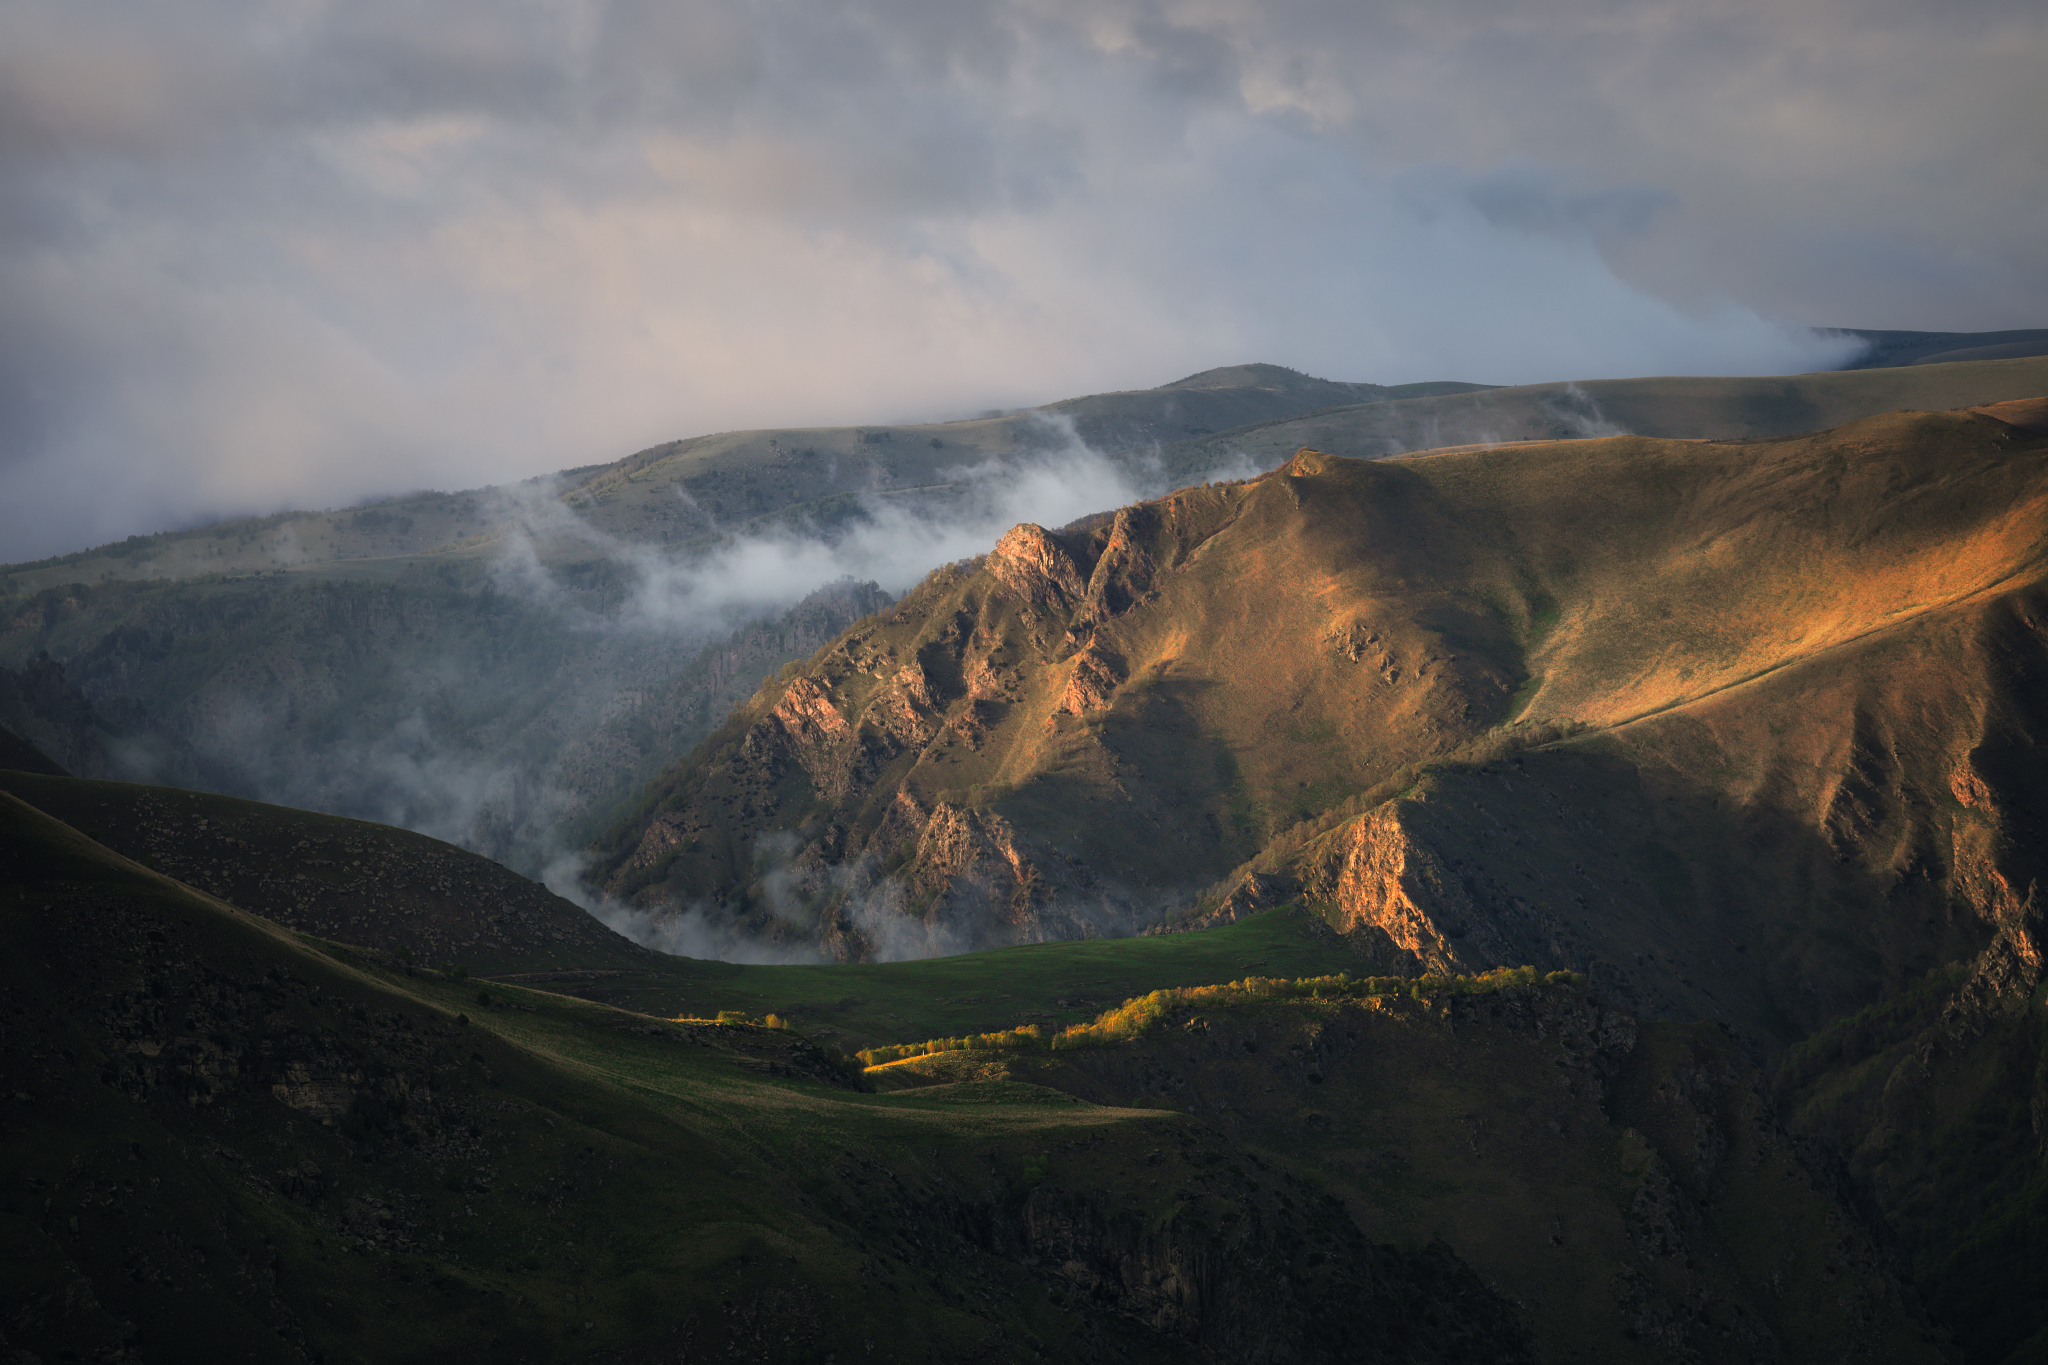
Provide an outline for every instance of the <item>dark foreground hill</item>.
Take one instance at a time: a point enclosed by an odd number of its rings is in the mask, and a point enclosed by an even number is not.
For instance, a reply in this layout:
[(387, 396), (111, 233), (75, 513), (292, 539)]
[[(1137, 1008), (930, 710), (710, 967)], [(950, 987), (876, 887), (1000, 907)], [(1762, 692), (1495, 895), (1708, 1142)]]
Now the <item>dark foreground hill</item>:
[(10, 875), (0, 899), (0, 1080), (16, 1110), (0, 1141), (13, 1184), (0, 1203), (0, 1347), (30, 1359), (402, 1361), (1134, 1361), (1935, 1360), (1941, 1353), (1873, 1233), (1819, 1160), (1777, 1131), (1747, 1069), (1715, 1030), (1641, 1029), (1567, 981), (1207, 1013), (1150, 1037), (1015, 1076), (923, 1074), (914, 1087), (867, 1094), (834, 1056), (785, 1029), (668, 1021), (493, 982), (485, 988), (298, 936), (124, 860), (10, 795), (0, 795)]
[[(1, 1138), (15, 1182), (1, 1214), (6, 1348), (48, 1359), (491, 1360), (1125, 1359), (1490, 1361), (1531, 1359), (1516, 1313), (1443, 1247), (1403, 1251), (1366, 1242), (1336, 1203), (1284, 1170), (1255, 1168), (1218, 1187), (1209, 1173), (1247, 1160), (1227, 1138), (1181, 1118), (1089, 1106), (1032, 1086), (984, 1086), (940, 1103), (860, 1095), (826, 1056), (785, 1032), (666, 1024), (564, 999), (497, 989), (512, 1011), (481, 1005), (467, 988), (375, 972), (127, 863), (7, 796), (0, 816), (17, 871), (4, 901), (6, 1079), (19, 1113)], [(1187, 1192), (1146, 1196), (1120, 1179), (1152, 1150), (1151, 1169)]]
[(408, 830), (200, 792), (0, 770), (0, 790), (11, 793), (124, 857), (292, 930), (343, 943), (369, 945), (423, 965), (456, 966), (475, 972), (636, 969), (658, 955), (606, 929), (581, 908), (487, 858)]

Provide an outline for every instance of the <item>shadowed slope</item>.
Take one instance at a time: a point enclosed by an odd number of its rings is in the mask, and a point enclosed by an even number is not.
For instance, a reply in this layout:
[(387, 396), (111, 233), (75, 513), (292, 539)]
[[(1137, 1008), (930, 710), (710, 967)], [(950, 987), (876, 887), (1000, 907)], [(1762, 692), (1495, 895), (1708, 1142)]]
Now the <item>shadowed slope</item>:
[(47, 776), (68, 777), (68, 773), (33, 744), (10, 729), (0, 726), (0, 770), (12, 770)]
[(657, 955), (608, 930), (579, 907), (480, 855), (398, 828), (209, 794), (130, 784), (0, 771), (0, 787), (136, 862), (293, 929), (331, 940), (405, 954), (421, 963), (458, 964), (478, 972), (643, 966)]
[(1545, 1358), (1611, 1361), (1939, 1360), (1943, 1353), (1903, 1290), (1885, 1240), (1849, 1208), (1825, 1154), (1789, 1140), (1759, 1092), (1758, 1078), (1715, 1025), (1639, 1024), (1575, 986), (1551, 983), (1459, 994), (1233, 1003), (1214, 1000), (1173, 1006), (1142, 1036), (1111, 1046), (1032, 1051), (957, 1050), (869, 1068), (877, 1086), (941, 1085), (997, 1075), (1056, 1087), (1095, 1101), (1194, 1113), (1282, 1161), (1298, 1162), (1344, 1199), (1360, 1226), (1405, 1243), (1440, 1238), (1527, 1309)]
[(780, 1031), (671, 1023), (496, 985), (497, 1010), (434, 974), (379, 972), (131, 864), (2, 793), (0, 833), (12, 858), (0, 910), (0, 1064), (17, 1112), (0, 1132), (0, 1159), (15, 1180), (0, 1209), (0, 1270), (10, 1291), (0, 1345), (26, 1359), (663, 1362), (700, 1357), (786, 1362), (860, 1358), (879, 1344), (894, 1360), (1517, 1361), (1531, 1358), (1513, 1311), (1442, 1247), (1410, 1253), (1368, 1243), (1337, 1205), (1288, 1172), (1266, 1171), (1167, 1205), (1120, 1180), (1148, 1147), (1173, 1146), (1159, 1172), (1178, 1183), (1244, 1158), (1232, 1140), (1179, 1117), (1100, 1108), (1027, 1084), (960, 1087), (950, 1096), (857, 1095), (816, 1049)]

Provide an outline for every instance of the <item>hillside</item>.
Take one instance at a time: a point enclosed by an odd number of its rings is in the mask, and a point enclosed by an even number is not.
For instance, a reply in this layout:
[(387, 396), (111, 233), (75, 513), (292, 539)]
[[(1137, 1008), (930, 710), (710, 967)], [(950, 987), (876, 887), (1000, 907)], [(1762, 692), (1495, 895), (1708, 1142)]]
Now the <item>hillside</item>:
[[(6, 938), (0, 1054), (9, 1091), (35, 1109), (0, 1135), (14, 1187), (0, 1211), (0, 1259), (13, 1292), (0, 1343), (38, 1358), (263, 1358), (283, 1360), (673, 1360), (680, 1351), (775, 1362), (855, 1356), (880, 1341), (897, 1361), (1077, 1359), (1491, 1361), (1532, 1359), (1516, 1312), (1443, 1248), (1407, 1250), (1367, 1242), (1338, 1205), (1286, 1171), (1263, 1167), (1220, 1188), (1205, 1173), (1245, 1162), (1238, 1144), (1182, 1117), (1084, 1105), (1036, 1086), (977, 1086), (940, 1100), (858, 1094), (826, 1055), (786, 1032), (665, 1022), (514, 988), (495, 988), (508, 1010), (481, 1005), (473, 988), (313, 949), (255, 918), (140, 869), (3, 795), (0, 828), (17, 861), (0, 928)], [(1185, 1197), (1146, 1196), (1119, 1180), (1147, 1151)]]
[(115, 584), (47, 591), (15, 605), (0, 634), (32, 657), (18, 673), (0, 666), (0, 722), (14, 726), (80, 775), (197, 787), (415, 828), (538, 874), (562, 849), (587, 836), (586, 825), (651, 777), (786, 659), (812, 650), (890, 599), (871, 583), (830, 583), (785, 611), (710, 640), (660, 620), (620, 621), (616, 583), (542, 596), (430, 579), (393, 583), (288, 578), (261, 581)]
[(1239, 454), (1257, 468), (1270, 468), (1300, 446), (1308, 446), (1348, 456), (1377, 457), (1450, 446), (1635, 434), (1667, 438), (1754, 439), (1797, 434), (1903, 409), (1940, 410), (2034, 397), (2048, 390), (2048, 357), (2037, 350), (2024, 358), (1975, 358), (1964, 362), (1881, 367), (1793, 376), (1749, 378), (1675, 377), (1537, 384), (1347, 406), (1183, 441), (1162, 452), (1169, 470), (1199, 479), (1227, 453)]
[[(296, 936), (125, 860), (10, 795), (0, 794), (0, 834), (15, 857), (0, 911), (0, 1078), (25, 1111), (0, 1137), (16, 1186), (0, 1206), (0, 1262), (18, 1296), (0, 1327), (0, 1347), (45, 1359), (232, 1357), (332, 1361), (749, 1359), (1042, 1360), (1393, 1362), (1807, 1358), (1823, 1346), (1874, 1361), (1937, 1360), (1940, 1350), (1866, 1225), (1814, 1163), (1776, 1133), (1742, 1066), (1709, 1030), (1640, 1030), (1572, 985), (1513, 986), (1482, 996), (1212, 1012), (1213, 1024), (1009, 1076), (930, 1075), (916, 1086), (866, 1094), (829, 1052), (787, 1030), (653, 1018), (499, 982), (486, 988)], [(1212, 934), (1098, 945), (1099, 953), (1178, 952)]]
[(408, 830), (197, 792), (0, 770), (0, 789), (75, 828), (124, 858), (295, 931), (342, 943), (370, 946), (418, 963), (455, 966), (478, 972), (638, 968), (656, 954), (613, 933), (577, 906), (486, 858)]
[[(1586, 972), (1599, 999), (1640, 1019), (1720, 1021), (1732, 1041), (1659, 1024), (1644, 1033), (1745, 1113), (1760, 1063), (1794, 1133), (1846, 1158), (1845, 1176), (1887, 1221), (1918, 1285), (1968, 1361), (2029, 1360), (2048, 1336), (2035, 1244), (2048, 1202), (2038, 1157), (2048, 1103), (2041, 892), (2048, 807), (2048, 399), (1937, 413), (1907, 411), (1777, 440), (1676, 441), (1613, 437), (1360, 462), (1305, 449), (1265, 477), (1189, 490), (1057, 531), (1019, 526), (983, 560), (951, 567), (770, 685), (647, 794), (597, 864), (605, 888), (658, 914), (711, 906), (763, 938), (862, 959), (997, 942), (1230, 923), (1265, 904), (1301, 902), (1383, 971), (1472, 973), (1521, 964)], [(1317, 1102), (1296, 1080), (1231, 1092), (1178, 1056), (1195, 1044), (1171, 1035), (1103, 1068), (957, 1053), (883, 1068), (942, 1081), (1005, 1075), (1125, 1104), (1150, 1094), (1296, 1153), (1324, 1150), (1364, 1227), (1448, 1214), (1440, 1198), (1403, 1207), (1373, 1187), (1383, 1160), (1358, 1137), (1366, 1110), (1332, 1125), (1327, 1148), (1298, 1138)], [(1726, 1247), (1763, 1237), (1726, 1176), (1701, 1170), (1717, 1238)], [(1525, 1238), (1488, 1252), (1456, 1243), (1490, 1277), (1526, 1253)], [(1523, 1207), (1541, 1175), (1500, 1171), (1502, 1207)], [(1276, 1019), (1239, 1032), (1260, 1046), (1308, 1025)]]
[(1523, 1306), (1551, 1357), (1606, 1360), (1940, 1359), (1939, 1338), (1918, 1321), (1884, 1240), (1841, 1205), (1837, 1181), (1821, 1151), (1789, 1139), (1758, 1092), (1756, 1075), (1712, 1024), (1642, 1024), (1569, 987), (1540, 984), (1481, 993), (1233, 1003), (1217, 998), (1170, 1008), (1146, 1036), (1115, 1046), (1057, 1050), (956, 1050), (869, 1068), (877, 1086), (915, 1088), (1001, 1079), (1044, 1085), (1103, 1104), (1161, 1107), (1194, 1115), (1307, 1173), (1341, 1198), (1361, 1228), (1406, 1244), (1441, 1239)]

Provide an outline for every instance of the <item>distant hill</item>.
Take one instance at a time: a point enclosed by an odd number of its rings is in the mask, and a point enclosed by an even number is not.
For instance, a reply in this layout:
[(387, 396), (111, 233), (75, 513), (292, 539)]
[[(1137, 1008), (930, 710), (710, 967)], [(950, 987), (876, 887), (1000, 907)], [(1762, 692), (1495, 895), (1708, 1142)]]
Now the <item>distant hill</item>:
[(2048, 355), (2048, 328), (1966, 333), (1840, 329), (1841, 334), (1859, 337), (1869, 342), (1869, 349), (1845, 368), (1854, 369), (1951, 363)]
[(2048, 394), (2048, 356), (1758, 378), (1676, 377), (1538, 384), (1348, 405), (1181, 441), (1162, 450), (1168, 469), (1193, 478), (1234, 456), (1257, 468), (1270, 468), (1304, 445), (1350, 457), (1377, 458), (1441, 447), (1633, 434), (1665, 438), (1755, 439), (1823, 429), (1864, 417), (1902, 410), (1942, 410)]
[(500, 538), (515, 527), (538, 536), (545, 559), (588, 560), (601, 547), (550, 520), (564, 506), (599, 533), (678, 550), (802, 507), (828, 519), (851, 499), (928, 491), (960, 467), (1055, 449), (1068, 439), (1067, 422), (1082, 440), (1114, 452), (1299, 414), (1333, 405), (1485, 389), (1485, 385), (1454, 383), (1390, 386), (1324, 381), (1279, 366), (1254, 364), (1215, 369), (1156, 389), (1094, 395), (998, 416), (933, 424), (773, 429), (714, 434), (661, 444), (611, 463), (566, 471), (553, 478), (454, 493), (420, 492), (347, 509), (291, 512), (145, 536), (34, 563), (0, 566), (0, 592), (114, 580), (327, 574), (390, 581), (429, 564), (457, 569), (498, 552)]
[[(574, 563), (603, 548), (555, 523), (555, 510), (565, 506), (597, 533), (678, 551), (800, 510), (827, 525), (862, 497), (929, 496), (969, 465), (1056, 449), (1066, 430), (1113, 456), (1171, 449), (1169, 474), (1203, 474), (1193, 453), (1237, 449), (1227, 435), (1334, 409), (1390, 405), (1349, 429), (1367, 448), (1345, 454), (1391, 454), (1458, 443), (1581, 435), (1606, 422), (1643, 435), (1781, 435), (1906, 406), (1939, 409), (2027, 396), (2040, 368), (1953, 372), (1895, 385), (1840, 380), (1828, 375), (1689, 380), (1581, 381), (1512, 387), (1448, 381), (1389, 386), (1324, 380), (1269, 363), (1214, 368), (1156, 388), (1073, 398), (1010, 413), (944, 423), (738, 431), (663, 443), (613, 462), (565, 471), (554, 478), (453, 493), (419, 492), (346, 509), (289, 512), (143, 536), (42, 561), (0, 566), (0, 594), (118, 580), (314, 574), (389, 581), (431, 566), (460, 573), (515, 528), (539, 536), (543, 557)], [(2048, 330), (1984, 333), (1848, 332), (1873, 343), (1850, 370), (2048, 356)]]

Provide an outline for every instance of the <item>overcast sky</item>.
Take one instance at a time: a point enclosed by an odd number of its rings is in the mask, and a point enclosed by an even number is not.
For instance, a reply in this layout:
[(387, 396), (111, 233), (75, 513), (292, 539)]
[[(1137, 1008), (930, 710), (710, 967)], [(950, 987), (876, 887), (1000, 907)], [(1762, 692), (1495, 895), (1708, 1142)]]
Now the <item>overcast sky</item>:
[(670, 437), (748, 426), (931, 418), (1167, 381), (1212, 365), (1264, 359), (1338, 379), (1523, 381), (1652, 373), (1769, 373), (1828, 366), (1833, 357), (1800, 324), (1954, 330), (2048, 325), (2047, 9), (2036, 0), (1399, 0), (1091, 0), (654, 3), (649, 0), (0, 0), (0, 559), (17, 560), (223, 513), (334, 504), (415, 486), (462, 487), (614, 458)]

